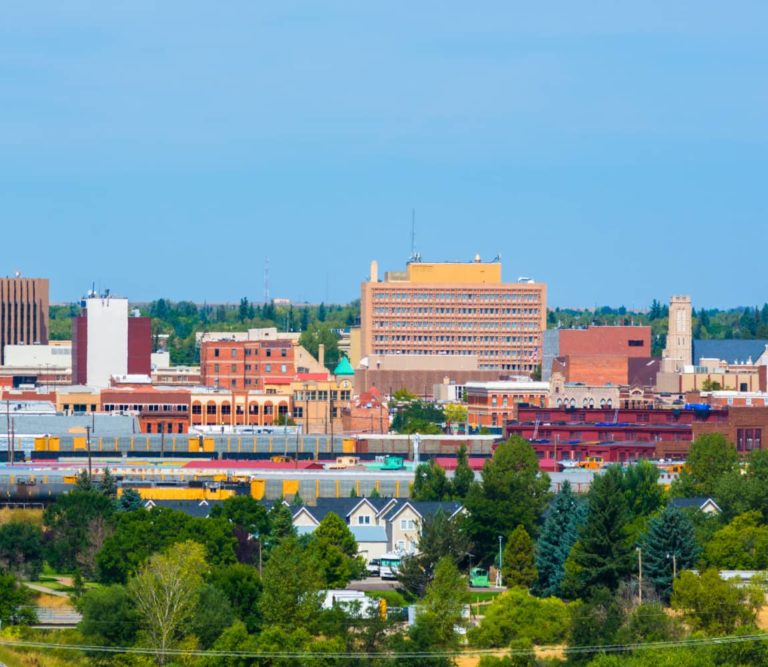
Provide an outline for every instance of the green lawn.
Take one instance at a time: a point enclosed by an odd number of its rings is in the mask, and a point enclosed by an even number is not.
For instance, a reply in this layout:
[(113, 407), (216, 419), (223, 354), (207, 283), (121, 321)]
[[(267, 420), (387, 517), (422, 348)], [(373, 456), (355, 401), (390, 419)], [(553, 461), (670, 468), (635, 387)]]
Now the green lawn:
[(499, 590), (485, 590), (487, 591), (478, 592), (474, 591), (470, 592), (470, 600), (474, 603), (479, 601), (482, 602), (492, 600), (497, 596), (504, 592)]

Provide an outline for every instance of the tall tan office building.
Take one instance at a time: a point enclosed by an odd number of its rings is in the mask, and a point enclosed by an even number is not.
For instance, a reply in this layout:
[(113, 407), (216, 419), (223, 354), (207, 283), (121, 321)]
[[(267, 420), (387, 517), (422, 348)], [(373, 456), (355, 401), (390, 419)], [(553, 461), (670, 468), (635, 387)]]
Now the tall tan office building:
[(409, 263), (404, 272), (387, 272), (383, 281), (379, 281), (377, 262), (372, 262), (369, 280), (361, 285), (361, 355), (461, 355), (478, 357), (479, 369), (529, 373), (541, 362), (542, 333), (546, 326), (546, 285), (523, 277), (516, 283), (502, 283), (502, 268), (500, 262), (483, 262), (477, 257), (473, 263), (425, 263), (418, 261)]
[(0, 278), (0, 364), (4, 363), (4, 345), (15, 344), (47, 344), (49, 325), (49, 279), (31, 278), (13, 277), (15, 278)]

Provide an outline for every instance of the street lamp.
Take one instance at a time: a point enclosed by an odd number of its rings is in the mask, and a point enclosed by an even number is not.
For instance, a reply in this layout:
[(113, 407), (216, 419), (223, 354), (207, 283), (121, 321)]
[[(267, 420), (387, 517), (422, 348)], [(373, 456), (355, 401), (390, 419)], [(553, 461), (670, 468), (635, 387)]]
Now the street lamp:
[(667, 553), (665, 558), (673, 560), (672, 561), (673, 571), (673, 580), (676, 579), (676, 573), (677, 569), (676, 562), (676, 555), (675, 553), (669, 554), (671, 553)]
[(503, 560), (502, 546), (503, 540), (503, 536), (499, 535), (498, 537), (499, 545), (499, 566), (497, 572), (496, 584), (499, 589), (502, 586), (503, 582), (502, 574)]

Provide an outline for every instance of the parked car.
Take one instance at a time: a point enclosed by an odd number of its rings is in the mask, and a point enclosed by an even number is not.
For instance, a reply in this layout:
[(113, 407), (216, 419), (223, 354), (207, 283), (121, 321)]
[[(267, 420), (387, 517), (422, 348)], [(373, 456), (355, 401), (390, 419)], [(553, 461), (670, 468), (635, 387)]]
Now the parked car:
[(376, 577), (380, 576), (380, 559), (371, 559), (367, 564), (367, 575)]

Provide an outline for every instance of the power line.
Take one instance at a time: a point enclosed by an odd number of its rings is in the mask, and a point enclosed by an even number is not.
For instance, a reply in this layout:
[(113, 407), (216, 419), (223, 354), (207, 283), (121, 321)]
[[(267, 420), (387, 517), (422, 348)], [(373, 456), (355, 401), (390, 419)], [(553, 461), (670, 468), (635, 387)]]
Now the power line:
[[(149, 655), (161, 653), (165, 655), (200, 657), (237, 657), (283, 659), (343, 658), (347, 659), (400, 658), (478, 657), (488, 655), (497, 656), (500, 652), (512, 656), (530, 656), (536, 654), (536, 649), (474, 649), (467, 651), (425, 651), (399, 652), (385, 651), (363, 652), (346, 651), (328, 652), (310, 652), (306, 651), (290, 652), (178, 649), (170, 648), (163, 650), (146, 647), (129, 647), (55, 643), (26, 640), (0, 640), (0, 646), (11, 648), (32, 648), (54, 650), (72, 650), (88, 652), (117, 653)], [(644, 650), (652, 650), (734, 644), (755, 641), (768, 641), (768, 632), (748, 635), (731, 635), (719, 637), (699, 638), (639, 643), (580, 646), (562, 648), (558, 646), (540, 646), (538, 650), (557, 649), (565, 654), (614, 653)]]

